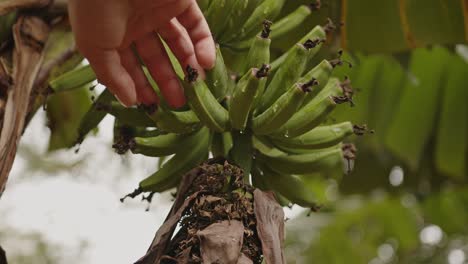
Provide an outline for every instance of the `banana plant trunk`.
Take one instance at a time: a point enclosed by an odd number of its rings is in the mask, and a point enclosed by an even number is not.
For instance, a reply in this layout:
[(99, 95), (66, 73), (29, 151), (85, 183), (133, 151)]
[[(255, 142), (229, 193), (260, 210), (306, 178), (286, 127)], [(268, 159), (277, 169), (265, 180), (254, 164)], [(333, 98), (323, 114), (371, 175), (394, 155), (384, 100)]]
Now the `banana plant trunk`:
[(2, 247), (0, 245), (0, 264), (7, 264), (6, 254)]
[[(193, 169), (184, 176), (179, 186), (175, 201), (164, 223), (156, 233), (154, 239), (145, 256), (138, 260), (135, 264), (172, 263), (229, 263), (236, 264), (259, 263), (276, 264), (285, 263), (285, 258), (283, 253), (284, 229), (284, 212), (272, 193), (264, 192), (251, 186), (244, 181), (244, 173), (242, 169), (231, 164), (223, 158), (212, 159)], [(179, 225), (179, 231), (174, 235), (175, 229)]]

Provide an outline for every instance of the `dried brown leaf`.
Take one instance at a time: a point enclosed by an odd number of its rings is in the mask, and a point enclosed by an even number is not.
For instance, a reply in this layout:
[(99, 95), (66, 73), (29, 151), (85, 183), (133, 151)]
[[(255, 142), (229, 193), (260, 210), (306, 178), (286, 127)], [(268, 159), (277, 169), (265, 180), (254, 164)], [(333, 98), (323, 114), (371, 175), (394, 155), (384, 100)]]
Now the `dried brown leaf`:
[(284, 236), (284, 212), (282, 207), (277, 202), (274, 196), (274, 194), (255, 189), (254, 194), (254, 208), (257, 221), (257, 229), (258, 235), (261, 241), (264, 259), (266, 264), (282, 264), (286, 263), (283, 250)]
[(189, 263), (190, 258), (190, 254), (192, 249), (193, 248), (189, 247), (185, 249), (184, 249), (181, 253), (177, 258), (177, 263)]
[(253, 264), (253, 261), (249, 258), (243, 253), (242, 253), (238, 260), (237, 264)]
[(9, 91), (7, 103), (6, 103), (2, 129), (0, 137), (0, 197), (3, 192), (9, 173), (15, 157), (17, 145), (24, 128), (25, 119), (28, 113), (30, 94), (36, 77), (43, 58), (42, 47), (48, 37), (49, 32), (49, 28), (45, 22), (38, 17), (30, 16), (25, 16), (19, 18), (13, 29), (13, 34), (15, 42), (15, 47), (13, 55), (13, 86)]
[(196, 192), (187, 198), (179, 208), (176, 212), (171, 215), (158, 230), (156, 234), (152, 244), (146, 255), (139, 259), (135, 264), (157, 264), (164, 253), (175, 229), (180, 219), (184, 212), (196, 198), (201, 192)]
[(214, 263), (233, 264), (237, 264), (240, 256), (243, 242), (244, 225), (239, 221), (235, 220), (229, 221), (226, 220), (221, 222), (212, 224), (203, 230), (199, 231), (197, 235), (200, 241), (200, 253), (204, 263)]

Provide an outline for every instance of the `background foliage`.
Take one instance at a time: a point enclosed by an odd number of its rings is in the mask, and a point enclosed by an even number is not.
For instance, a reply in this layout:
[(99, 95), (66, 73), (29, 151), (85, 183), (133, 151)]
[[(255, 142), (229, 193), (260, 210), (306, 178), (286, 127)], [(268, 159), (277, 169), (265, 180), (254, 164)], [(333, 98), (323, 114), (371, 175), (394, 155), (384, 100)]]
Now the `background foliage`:
[[(466, 186), (468, 157), (468, 88), (465, 81), (468, 74), (467, 47), (460, 45), (468, 41), (468, 3), (464, 0), (359, 0), (323, 1), (323, 9), (306, 20), (305, 25), (323, 24), (327, 17), (345, 23), (339, 33), (317, 59), (328, 58), (342, 47), (346, 52), (345, 58), (355, 65), (352, 69), (342, 68), (334, 73), (340, 77), (349, 76), (358, 90), (355, 109), (341, 108), (332, 117), (337, 120), (351, 120), (356, 123), (365, 123), (377, 133), (357, 140), (359, 154), (354, 172), (339, 183), (326, 179), (316, 179), (317, 194), (324, 206), (323, 211), (307, 216), (307, 211), (288, 222), (287, 251), (289, 262), (314, 263), (442, 263), (459, 264), (453, 254), (468, 253), (468, 191)], [(72, 145), (77, 124), (91, 102), (88, 86), (69, 93), (58, 93), (50, 98), (47, 109), (51, 134), (49, 146), (50, 151)], [(274, 43), (274, 50), (282, 50), (291, 45), (311, 28), (304, 26)], [(282, 13), (287, 14), (306, 0), (289, 1)], [(63, 50), (67, 48), (66, 40), (57, 29), (50, 41), (64, 40)], [(1, 20), (0, 31), (9, 26), (7, 20)], [(73, 68), (77, 63), (71, 60), (69, 67)], [(235, 60), (227, 54), (227, 59)]]

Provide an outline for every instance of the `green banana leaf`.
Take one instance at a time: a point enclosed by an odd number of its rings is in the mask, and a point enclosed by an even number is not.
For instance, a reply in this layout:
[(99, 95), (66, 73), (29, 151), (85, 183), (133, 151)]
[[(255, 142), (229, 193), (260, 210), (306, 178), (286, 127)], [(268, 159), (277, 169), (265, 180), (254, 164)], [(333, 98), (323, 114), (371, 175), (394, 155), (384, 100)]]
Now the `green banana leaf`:
[[(367, 123), (370, 128), (375, 130), (375, 134), (361, 138), (357, 141), (360, 152), (353, 177), (363, 178), (365, 185), (372, 183), (373, 187), (388, 185), (388, 175), (376, 176), (389, 171), (396, 164), (404, 165), (407, 178), (415, 188), (420, 179), (441, 180), (445, 175), (459, 182), (467, 182), (468, 146), (468, 112), (467, 108), (468, 90), (464, 81), (468, 73), (468, 64), (458, 54), (441, 47), (435, 47), (431, 49), (417, 49), (411, 54), (409, 66), (405, 67), (393, 57), (381, 55), (366, 56), (361, 54), (354, 56), (347, 55), (345, 58), (354, 62), (354, 69), (340, 68), (334, 74), (342, 79), (344, 75), (349, 75), (356, 90), (355, 100), (356, 106), (352, 108), (340, 106), (332, 117), (338, 121), (350, 120), (358, 124)], [(343, 184), (362, 189), (345, 178)], [(361, 167), (360, 163), (366, 165)]]
[[(331, 0), (322, 2), (322, 9), (308, 18), (303, 25), (323, 24), (327, 16), (337, 23), (342, 22), (340, 43), (343, 49), (351, 51), (359, 51), (367, 53), (396, 53), (430, 45), (439, 44), (453, 45), (468, 42), (468, 3), (463, 0), (378, 0)], [(279, 47), (287, 47), (296, 41), (310, 29), (308, 26), (297, 28), (296, 32), (283, 38)], [(302, 4), (309, 4), (311, 0), (287, 1), (280, 18)]]

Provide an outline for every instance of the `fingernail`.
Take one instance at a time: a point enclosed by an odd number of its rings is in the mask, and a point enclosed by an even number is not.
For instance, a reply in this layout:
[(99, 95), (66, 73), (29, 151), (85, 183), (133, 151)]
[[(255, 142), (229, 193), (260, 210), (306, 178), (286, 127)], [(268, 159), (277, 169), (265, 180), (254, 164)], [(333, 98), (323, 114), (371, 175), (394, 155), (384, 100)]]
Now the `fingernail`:
[(121, 99), (119, 97), (116, 93), (115, 95), (114, 95), (118, 102), (124, 106), (128, 108), (128, 107), (132, 106), (130, 104), (124, 103), (125, 102)]

